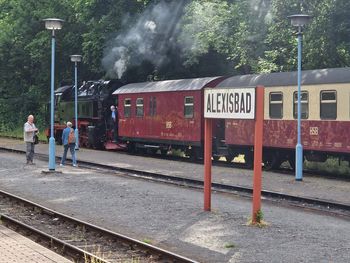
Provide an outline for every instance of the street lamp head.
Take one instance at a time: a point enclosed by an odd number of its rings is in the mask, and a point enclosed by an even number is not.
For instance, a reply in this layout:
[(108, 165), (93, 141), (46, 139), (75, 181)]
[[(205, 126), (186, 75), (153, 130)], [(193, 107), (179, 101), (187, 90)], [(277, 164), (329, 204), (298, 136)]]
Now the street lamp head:
[(62, 27), (62, 23), (63, 25), (64, 20), (55, 18), (46, 18), (48, 19), (43, 19), (43, 20), (45, 23), (45, 28), (49, 30), (60, 30)]
[(308, 23), (311, 18), (311, 16), (303, 14), (295, 14), (297, 15), (292, 15), (287, 17), (291, 19), (291, 24), (296, 27), (302, 27)]
[(82, 56), (80, 55), (70, 55), (71, 61), (72, 62), (81, 62), (82, 60)]

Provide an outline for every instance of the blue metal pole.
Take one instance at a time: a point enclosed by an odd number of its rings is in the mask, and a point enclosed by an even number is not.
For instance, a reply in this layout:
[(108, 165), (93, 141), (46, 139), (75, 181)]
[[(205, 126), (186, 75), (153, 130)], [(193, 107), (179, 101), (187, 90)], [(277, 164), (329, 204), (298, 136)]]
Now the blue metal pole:
[(77, 68), (77, 62), (75, 62), (75, 136), (76, 140), (75, 149), (78, 150), (79, 148), (79, 140), (78, 123), (78, 112), (77, 95), (77, 91), (78, 85), (77, 81), (78, 77)]
[(52, 30), (52, 38), (51, 59), (51, 118), (50, 133), (51, 131), (49, 142), (49, 170), (54, 171), (55, 169), (55, 148), (54, 127), (54, 75), (55, 69), (54, 71), (55, 59), (55, 32), (56, 31)]
[(301, 141), (301, 70), (302, 38), (302, 34), (301, 29), (299, 26), (298, 37), (298, 90), (297, 94), (298, 98), (297, 103), (297, 135), (296, 156), (296, 169), (295, 180), (298, 181), (302, 181), (303, 177), (303, 147)]

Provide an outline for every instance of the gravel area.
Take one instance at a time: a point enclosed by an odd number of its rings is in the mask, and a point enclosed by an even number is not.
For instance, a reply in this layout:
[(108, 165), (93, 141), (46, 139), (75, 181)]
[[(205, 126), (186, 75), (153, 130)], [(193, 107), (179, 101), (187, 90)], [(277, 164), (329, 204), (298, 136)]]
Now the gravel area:
[[(348, 204), (350, 205), (350, 182), (319, 177), (308, 177), (306, 174), (302, 182), (295, 181), (294, 176), (272, 172), (263, 172), (262, 186), (264, 190), (274, 191), (294, 195), (306, 197), (323, 199)], [(159, 173), (203, 180), (204, 172), (204, 166), (201, 164), (196, 164), (148, 157), (127, 155), (123, 153), (91, 150), (81, 148), (77, 154), (78, 159), (110, 165)], [(252, 170), (213, 166), (212, 173), (212, 178), (213, 182), (250, 187), (252, 187), (253, 175)], [(0, 138), (0, 147), (6, 147), (16, 149), (24, 150), (25, 146), (23, 141)], [(36, 152), (48, 154), (48, 145), (44, 144), (40, 144), (36, 146)], [(56, 146), (56, 155), (61, 157), (63, 146)]]
[(304, 210), (282, 207), (263, 202), (262, 209), (266, 220), (270, 225), (264, 228), (245, 226), (251, 211), (251, 200), (224, 194), (212, 194), (212, 212), (203, 212), (203, 193), (200, 191), (109, 174), (103, 174), (69, 166), (57, 169), (64, 173), (54, 175), (40, 173), (47, 168), (47, 163), (37, 161), (36, 166), (24, 165), (24, 155), (0, 153), (0, 189), (16, 194), (56, 210), (81, 219), (133, 237), (173, 251), (202, 262), (350, 262), (350, 221)]

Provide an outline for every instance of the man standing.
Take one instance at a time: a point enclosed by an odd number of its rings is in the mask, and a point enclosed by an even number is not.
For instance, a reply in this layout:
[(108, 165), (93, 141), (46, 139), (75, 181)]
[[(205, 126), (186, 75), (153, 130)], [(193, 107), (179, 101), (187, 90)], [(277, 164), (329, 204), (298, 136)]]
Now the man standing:
[(111, 121), (113, 141), (115, 142), (117, 141), (118, 133), (118, 109), (114, 106), (113, 105), (110, 107), (111, 111)]
[(34, 122), (34, 117), (33, 115), (29, 115), (27, 119), (27, 121), (24, 125), (24, 140), (26, 144), (26, 156), (27, 164), (34, 164), (33, 160), (34, 154), (34, 137), (35, 133), (38, 133), (38, 130), (33, 122)]
[(74, 131), (72, 128), (72, 124), (71, 122), (67, 122), (67, 127), (63, 130), (62, 137), (62, 143), (64, 147), (64, 150), (60, 166), (64, 166), (66, 160), (68, 148), (69, 148), (71, 153), (72, 157), (73, 166), (75, 167), (77, 166), (75, 152), (75, 147), (76, 141)]

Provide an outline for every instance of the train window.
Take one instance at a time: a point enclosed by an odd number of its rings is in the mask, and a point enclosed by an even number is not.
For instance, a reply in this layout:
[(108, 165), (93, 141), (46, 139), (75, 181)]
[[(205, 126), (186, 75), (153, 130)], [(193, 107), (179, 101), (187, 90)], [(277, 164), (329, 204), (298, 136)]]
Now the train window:
[(124, 101), (124, 117), (130, 117), (131, 115), (131, 100), (130, 98), (126, 98)]
[(155, 116), (156, 114), (156, 97), (152, 97), (150, 98), (149, 109), (149, 115), (151, 116)]
[[(301, 118), (304, 119), (308, 119), (309, 112), (309, 107), (308, 92), (306, 91), (302, 91), (301, 94)], [(296, 120), (297, 118), (297, 114), (298, 96), (298, 92), (294, 92), (293, 99), (293, 116)]]
[(273, 92), (269, 94), (270, 99), (269, 104), (269, 117), (273, 119), (282, 119), (283, 117), (283, 94), (280, 92)]
[(336, 91), (321, 91), (320, 102), (320, 118), (323, 119), (336, 119), (337, 117), (337, 104)]
[(185, 118), (193, 118), (194, 112), (194, 100), (193, 96), (189, 97), (185, 97), (184, 102), (184, 114)]
[(144, 111), (143, 98), (137, 98), (136, 101), (136, 116), (141, 117), (144, 115)]
[(62, 93), (56, 93), (54, 97), (54, 104), (56, 108), (57, 106), (60, 102), (61, 101), (61, 97)]

